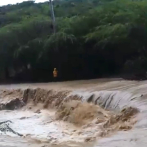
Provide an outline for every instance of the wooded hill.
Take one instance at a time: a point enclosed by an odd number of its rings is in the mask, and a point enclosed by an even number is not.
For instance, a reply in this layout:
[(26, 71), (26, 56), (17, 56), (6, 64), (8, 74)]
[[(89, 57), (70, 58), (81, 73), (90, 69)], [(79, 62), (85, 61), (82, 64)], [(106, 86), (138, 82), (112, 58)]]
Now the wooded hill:
[(142, 73), (146, 72), (147, 68), (147, 0), (102, 0), (104, 1), (96, 0), (53, 0), (56, 19), (56, 33), (54, 34), (50, 15), (49, 2), (41, 3), (34, 3), (34, 1), (29, 1), (14, 5), (9, 5), (0, 7), (0, 75), (1, 81), (6, 81), (12, 79), (15, 81), (48, 81), (52, 80), (52, 72), (54, 67), (58, 68), (60, 80), (76, 79), (93, 78), (112, 75)]

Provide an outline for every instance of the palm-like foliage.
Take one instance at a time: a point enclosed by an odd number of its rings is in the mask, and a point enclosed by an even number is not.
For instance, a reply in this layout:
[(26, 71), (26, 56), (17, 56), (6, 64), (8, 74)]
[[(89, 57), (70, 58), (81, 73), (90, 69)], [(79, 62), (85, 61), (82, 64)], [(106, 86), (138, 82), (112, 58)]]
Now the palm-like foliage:
[[(0, 75), (7, 69), (11, 68), (16, 69), (21, 68), (30, 64), (33, 71), (43, 71), (43, 73), (47, 72), (47, 75), (51, 73), (53, 67), (60, 63), (60, 73), (67, 78), (74, 78), (86, 76), (86, 73), (91, 76), (99, 75), (107, 73), (117, 73), (122, 71), (123, 67), (130, 66), (130, 70), (136, 67), (135, 66), (146, 65), (147, 54), (147, 1), (117, 0), (105, 0), (101, 2), (94, 0), (66, 0), (60, 1), (56, 0), (54, 3), (56, 18), (57, 33), (53, 34), (52, 25), (49, 15), (50, 9), (49, 11), (48, 3), (43, 3), (37, 4), (32, 1), (10, 6), (4, 6), (0, 8)], [(137, 61), (141, 62), (141, 64), (137, 64)], [(145, 66), (141, 67), (145, 70)]]

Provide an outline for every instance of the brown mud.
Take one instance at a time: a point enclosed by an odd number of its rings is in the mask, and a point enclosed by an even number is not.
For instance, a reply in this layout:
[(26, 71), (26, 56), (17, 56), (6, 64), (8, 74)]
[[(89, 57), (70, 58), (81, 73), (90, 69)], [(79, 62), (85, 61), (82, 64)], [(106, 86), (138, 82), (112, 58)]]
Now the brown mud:
[[(18, 145), (21, 140), (26, 142), (26, 146), (33, 146), (37, 147), (42, 146), (68, 146), (66, 147), (74, 146), (83, 147), (81, 146), (94, 147), (107, 147), (108, 145), (121, 147), (124, 142), (121, 138), (124, 138), (127, 147), (130, 147), (130, 140), (134, 141), (138, 143), (135, 139), (128, 140), (132, 135), (132, 139), (139, 134), (145, 137), (147, 134), (142, 133), (142, 129), (137, 129), (146, 125), (146, 121), (144, 119), (146, 115), (146, 94), (147, 82), (145, 81), (140, 82), (132, 81), (126, 81), (119, 79), (104, 79), (102, 80), (92, 80), (58, 83), (34, 85), (25, 84), (23, 85), (18, 85), (0, 86), (0, 117), (1, 115), (0, 121), (11, 120), (10, 127), (17, 132), (24, 135), (20, 139), (19, 137)], [(10, 135), (9, 133), (3, 134), (0, 138), (7, 138), (8, 135), (14, 137), (12, 132)], [(4, 143), (4, 145), (9, 147), (7, 139)], [(14, 138), (18, 138), (16, 134)], [(20, 146), (25, 147), (25, 144)]]
[[(52, 121), (53, 122), (59, 121), (66, 122), (73, 124), (74, 127), (75, 125), (75, 129), (72, 134), (79, 135), (83, 134), (81, 143), (82, 142), (92, 142), (96, 140), (101, 137), (105, 137), (117, 131), (122, 130), (126, 131), (132, 129), (132, 128), (136, 121), (133, 117), (140, 111), (136, 108), (130, 107), (126, 107), (116, 114), (105, 109), (104, 108), (94, 104), (92, 101), (93, 97), (91, 95), (87, 100), (87, 102), (82, 102), (83, 97), (82, 96), (74, 95), (71, 91), (67, 90), (61, 91), (48, 90), (39, 88), (35, 89), (28, 89), (30, 88), (23, 90), (20, 89), (16, 90), (1, 90), (1, 97), (2, 97), (0, 105), (1, 110), (14, 110), (16, 111), (29, 110), (39, 114), (43, 109), (47, 111), (54, 111), (54, 117)], [(90, 129), (94, 129), (93, 134), (89, 135), (88, 136), (88, 132)], [(19, 119), (23, 120), (28, 119), (28, 117), (22, 117)], [(56, 143), (61, 143), (60, 141), (58, 142), (58, 138), (56, 138)], [(28, 134), (23, 134), (24, 137)]]

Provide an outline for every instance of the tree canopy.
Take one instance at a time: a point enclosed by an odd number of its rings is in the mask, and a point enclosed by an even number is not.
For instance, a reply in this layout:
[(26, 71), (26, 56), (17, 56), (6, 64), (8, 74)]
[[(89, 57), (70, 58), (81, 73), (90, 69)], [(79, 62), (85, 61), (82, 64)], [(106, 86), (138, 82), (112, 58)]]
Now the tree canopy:
[(56, 19), (56, 33), (53, 33), (53, 29), (49, 4), (48, 2), (42, 3), (36, 3), (33, 1), (29, 1), (14, 5), (9, 5), (0, 7), (0, 77), (1, 81), (11, 79), (28, 81), (26, 80), (35, 81), (48, 81), (52, 79), (52, 71), (55, 66), (59, 71), (59, 76), (62, 80), (75, 79), (92, 78), (104, 76), (115, 75), (125, 73), (129, 74), (136, 73), (146, 72), (147, 68), (147, 0), (102, 0), (104, 1), (96, 0), (53, 0)]

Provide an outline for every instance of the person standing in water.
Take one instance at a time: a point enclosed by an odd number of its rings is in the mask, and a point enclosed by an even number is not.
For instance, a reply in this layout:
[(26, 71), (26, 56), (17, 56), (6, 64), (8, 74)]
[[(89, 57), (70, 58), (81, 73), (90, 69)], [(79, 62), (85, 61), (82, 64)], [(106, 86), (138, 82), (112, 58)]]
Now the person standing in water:
[(58, 76), (58, 72), (56, 68), (54, 68), (53, 73), (54, 81), (56, 81)]

